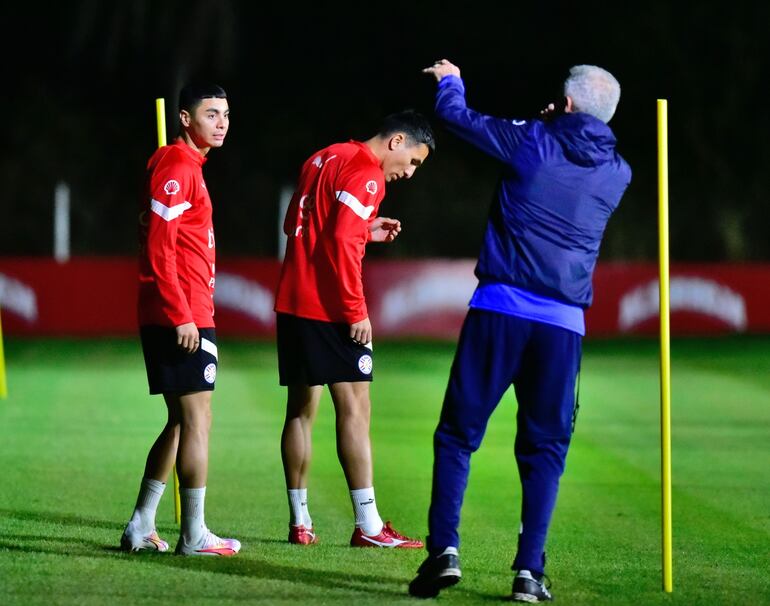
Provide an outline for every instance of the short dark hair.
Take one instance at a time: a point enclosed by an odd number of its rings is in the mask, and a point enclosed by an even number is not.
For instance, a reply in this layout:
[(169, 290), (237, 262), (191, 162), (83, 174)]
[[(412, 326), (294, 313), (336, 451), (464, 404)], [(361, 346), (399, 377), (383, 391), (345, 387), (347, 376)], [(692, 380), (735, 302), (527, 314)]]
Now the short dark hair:
[(385, 117), (379, 130), (378, 135), (382, 137), (387, 137), (401, 131), (415, 144), (424, 144), (428, 146), (431, 151), (435, 151), (435, 138), (431, 125), (425, 117), (413, 110), (407, 110), (392, 114)]
[(227, 95), (223, 88), (215, 84), (205, 83), (191, 83), (184, 86), (181, 90), (179, 96), (179, 111), (184, 110), (192, 114), (197, 105), (204, 99), (213, 98), (226, 99)]

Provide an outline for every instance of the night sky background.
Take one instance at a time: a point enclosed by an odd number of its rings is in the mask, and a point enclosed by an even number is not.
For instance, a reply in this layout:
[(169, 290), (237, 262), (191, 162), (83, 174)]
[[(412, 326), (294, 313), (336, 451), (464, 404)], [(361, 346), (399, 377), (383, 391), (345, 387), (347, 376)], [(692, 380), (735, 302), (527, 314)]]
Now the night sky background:
[[(656, 98), (669, 99), (672, 261), (769, 261), (770, 253), (768, 198), (768, 83), (770, 4), (706, 1), (689, 3), (653, 0), (643, 3), (507, 2), (271, 3), (219, 0), (101, 2), (90, 0), (45, 4), (36, 0), (3, 10), (4, 145), (0, 165), (0, 255), (51, 255), (54, 184), (64, 180), (72, 188), (72, 248), (75, 255), (134, 255), (136, 250), (136, 221), (146, 162), (156, 146), (154, 98), (166, 97), (169, 132), (176, 123), (176, 98), (181, 84), (192, 78), (214, 81), (227, 89), (232, 112), (230, 133), (223, 148), (212, 152), (204, 171), (214, 203), (218, 256), (276, 256), (280, 188), (292, 185), (305, 158), (328, 143), (372, 136), (384, 114), (414, 107), (432, 118), (435, 83), (419, 71), (437, 59), (446, 57), (461, 67), (470, 108), (502, 117), (529, 118), (558, 95), (570, 65), (588, 63), (605, 67), (621, 81), (622, 97), (612, 127), (634, 172), (633, 182), (607, 229), (601, 260), (652, 260), (657, 255)], [(438, 149), (411, 181), (390, 185), (380, 214), (402, 219), (405, 230), (394, 246), (372, 247), (368, 254), (383, 257), (475, 257), (499, 172), (496, 162), (459, 141), (435, 123)]]

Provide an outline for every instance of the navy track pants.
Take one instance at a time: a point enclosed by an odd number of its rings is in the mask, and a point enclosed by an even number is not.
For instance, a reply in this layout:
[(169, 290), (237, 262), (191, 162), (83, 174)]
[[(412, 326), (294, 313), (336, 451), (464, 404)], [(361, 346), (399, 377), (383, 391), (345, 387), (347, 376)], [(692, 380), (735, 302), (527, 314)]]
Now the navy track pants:
[(562, 328), (501, 313), (471, 309), (465, 319), (450, 375), (439, 423), (434, 435), (434, 468), (429, 523), (428, 548), (432, 554), (440, 553), (448, 546), (459, 547), (460, 512), (469, 474), (470, 455), (480, 447), (490, 417), (509, 386), (513, 383), (518, 404), (515, 454), (522, 487), (521, 530), (513, 569), (543, 573), (545, 542), (573, 429), (576, 410), (575, 388), (580, 365), (582, 340), (579, 334)]

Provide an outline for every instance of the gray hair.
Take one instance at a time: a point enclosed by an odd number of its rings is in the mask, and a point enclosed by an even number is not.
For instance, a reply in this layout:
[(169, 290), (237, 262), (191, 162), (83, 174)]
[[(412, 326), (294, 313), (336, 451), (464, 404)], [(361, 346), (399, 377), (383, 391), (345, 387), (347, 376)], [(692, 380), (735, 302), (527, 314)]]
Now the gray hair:
[(564, 83), (564, 95), (571, 97), (573, 104), (573, 111), (587, 113), (605, 122), (609, 122), (615, 112), (620, 96), (620, 86), (616, 78), (606, 70), (593, 65), (578, 65), (570, 68), (568, 77)]

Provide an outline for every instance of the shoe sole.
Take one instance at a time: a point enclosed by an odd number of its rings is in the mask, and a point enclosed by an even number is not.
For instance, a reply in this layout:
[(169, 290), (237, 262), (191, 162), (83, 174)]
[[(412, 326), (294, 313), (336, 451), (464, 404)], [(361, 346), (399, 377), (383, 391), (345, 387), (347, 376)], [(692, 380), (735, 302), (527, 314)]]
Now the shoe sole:
[(207, 556), (220, 557), (232, 557), (238, 554), (240, 552), (222, 553), (211, 551), (195, 551), (186, 553), (180, 551), (176, 551), (174, 555), (183, 556), (202, 556), (209, 557)]
[(529, 603), (539, 603), (548, 601), (552, 600), (541, 600), (536, 596), (531, 594), (519, 593), (512, 593), (511, 600), (513, 601)]
[(392, 543), (384, 543), (364, 536), (359, 539), (360, 542), (354, 542), (351, 540), (350, 545), (351, 547), (362, 548), (373, 548), (396, 549), (420, 549), (424, 548), (424, 544), (422, 542), (416, 541), (403, 542), (394, 544)]
[(306, 541), (294, 541), (289, 538), (288, 541), (289, 544), (296, 545), (304, 546), (313, 545), (317, 544), (319, 542), (317, 536), (313, 536), (312, 540)]
[(160, 549), (158, 545), (151, 541), (144, 542), (140, 545), (136, 546), (131, 543), (130, 540), (123, 540), (122, 538), (120, 547), (121, 551), (128, 553), (137, 553), (141, 551), (147, 551), (151, 552), (164, 553), (168, 551), (168, 546), (164, 549)]
[(418, 598), (435, 598), (442, 590), (455, 585), (461, 580), (461, 573), (459, 569), (448, 569), (440, 576), (436, 577), (430, 587), (430, 589), (422, 592), (418, 591), (413, 591), (410, 583), (409, 594)]
[(350, 545), (353, 547), (360, 549), (369, 549), (370, 547), (376, 549), (422, 549), (425, 545)]

